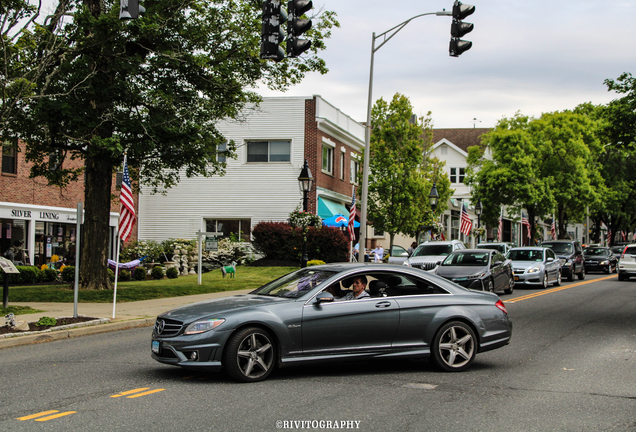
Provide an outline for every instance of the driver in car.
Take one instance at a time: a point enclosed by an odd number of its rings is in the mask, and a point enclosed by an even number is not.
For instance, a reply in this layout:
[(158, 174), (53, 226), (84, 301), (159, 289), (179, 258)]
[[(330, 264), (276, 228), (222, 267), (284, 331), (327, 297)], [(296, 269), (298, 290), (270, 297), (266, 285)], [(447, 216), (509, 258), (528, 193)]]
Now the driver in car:
[(346, 295), (336, 300), (337, 301), (341, 301), (352, 300), (357, 299), (370, 298), (369, 294), (366, 290), (367, 282), (366, 277), (362, 276), (358, 276), (353, 279), (352, 288)]

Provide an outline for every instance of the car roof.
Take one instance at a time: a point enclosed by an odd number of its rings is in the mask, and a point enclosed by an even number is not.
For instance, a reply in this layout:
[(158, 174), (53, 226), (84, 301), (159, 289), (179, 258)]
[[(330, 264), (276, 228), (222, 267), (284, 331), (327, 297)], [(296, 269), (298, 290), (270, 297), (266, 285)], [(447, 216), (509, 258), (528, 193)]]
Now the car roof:
[(541, 247), (529, 246), (527, 247), (516, 247), (511, 249), (511, 251), (522, 250), (544, 250), (548, 248)]

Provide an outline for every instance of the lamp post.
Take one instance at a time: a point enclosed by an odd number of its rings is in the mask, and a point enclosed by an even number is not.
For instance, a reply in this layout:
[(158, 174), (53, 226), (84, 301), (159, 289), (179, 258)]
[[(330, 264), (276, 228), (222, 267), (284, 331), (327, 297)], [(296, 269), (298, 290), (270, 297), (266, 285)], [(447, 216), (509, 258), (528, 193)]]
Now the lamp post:
[[(478, 219), (478, 229), (480, 228), (480, 218), (483, 209), (482, 204), (480, 199), (478, 199), (478, 201), (475, 206), (475, 214), (477, 215)], [(478, 245), (480, 242), (480, 233), (478, 230), (477, 242)]]
[[(371, 119), (373, 78), (374, 58), (374, 54), (378, 50), (396, 34), (410, 22), (414, 19), (425, 15), (452, 16), (452, 12), (448, 11), (435, 12), (420, 14), (413, 17), (376, 36), (375, 32), (372, 33), (372, 43), (370, 65), (370, 71), (367, 114), (365, 136), (365, 148), (363, 168), (363, 178), (361, 192), (360, 228), (359, 243), (360, 247), (363, 252), (366, 245), (367, 209), (369, 164), (370, 154), (370, 139), (372, 128)], [(376, 48), (375, 44), (378, 38), (385, 38)]]
[[(303, 211), (306, 212), (308, 211), (308, 193), (310, 192), (313, 180), (308, 164), (308, 160), (305, 160), (303, 167), (298, 178), (300, 191), (303, 195)], [(304, 231), (308, 228), (303, 227), (303, 235), (302, 254), (300, 266), (302, 268), (306, 268), (308, 259), (307, 252), (307, 245), (306, 232)]]
[(431, 190), (429, 194), (429, 199), (430, 205), (434, 214), (438, 203), (439, 195), (436, 188), (436, 182), (434, 182)]

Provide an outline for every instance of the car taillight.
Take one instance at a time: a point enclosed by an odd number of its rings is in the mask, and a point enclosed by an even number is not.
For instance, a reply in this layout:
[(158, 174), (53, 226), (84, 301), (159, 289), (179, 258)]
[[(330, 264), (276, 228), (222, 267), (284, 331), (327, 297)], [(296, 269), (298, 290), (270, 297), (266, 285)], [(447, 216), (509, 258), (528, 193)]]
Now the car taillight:
[(621, 259), (623, 259), (625, 255), (625, 253), (628, 247), (626, 246), (621, 255)]
[(507, 314), (507, 310), (504, 304), (501, 300), (498, 300), (495, 305), (498, 308), (502, 311)]

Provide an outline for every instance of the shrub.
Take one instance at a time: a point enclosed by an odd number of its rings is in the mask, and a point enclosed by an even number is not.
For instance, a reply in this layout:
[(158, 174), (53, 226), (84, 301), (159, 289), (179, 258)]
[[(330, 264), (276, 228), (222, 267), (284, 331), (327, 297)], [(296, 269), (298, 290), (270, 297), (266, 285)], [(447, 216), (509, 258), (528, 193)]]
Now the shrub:
[(178, 278), (179, 272), (177, 268), (173, 267), (170, 267), (166, 272), (166, 276), (170, 279)]
[(160, 266), (156, 266), (152, 268), (151, 273), (151, 277), (158, 280), (163, 278), (164, 276), (164, 272), (162, 267)]
[(58, 273), (56, 270), (47, 268), (47, 269), (44, 270), (44, 281), (49, 282), (51, 282), (57, 280)]
[(75, 278), (75, 267), (73, 266), (64, 266), (61, 270), (61, 275), (62, 281), (67, 282), (73, 282)]
[(146, 278), (147, 274), (145, 269), (143, 266), (139, 266), (134, 269), (133, 276), (134, 280), (140, 281), (144, 281)]
[(121, 270), (120, 270), (118, 278), (122, 281), (130, 281), (132, 277), (130, 271), (123, 269)]
[(57, 324), (57, 320), (55, 318), (49, 317), (44, 316), (39, 319), (36, 324), (38, 326), (54, 326)]
[(310, 266), (322, 265), (326, 263), (325, 262), (321, 260), (311, 260), (307, 262), (307, 266), (309, 267)]
[[(36, 283), (40, 281), (40, 275), (42, 272), (38, 267), (32, 266), (15, 266), (21, 272), (18, 274), (9, 274), (8, 280), (9, 284), (32, 284)], [(4, 272), (0, 271), (0, 275)]]
[(109, 268), (108, 270), (109, 278), (113, 283), (115, 279), (115, 274), (113, 270)]
[(310, 228), (308, 234), (308, 255), (310, 259), (320, 259), (326, 263), (335, 262), (344, 262), (348, 261), (349, 249), (349, 241), (347, 236), (339, 228), (331, 227), (323, 227), (319, 229)]
[(290, 241), (292, 234), (292, 228), (286, 222), (260, 222), (254, 228), (252, 232), (254, 240), (253, 243), (254, 247), (262, 253), (269, 259), (285, 260), (294, 259), (297, 252), (294, 243)]

